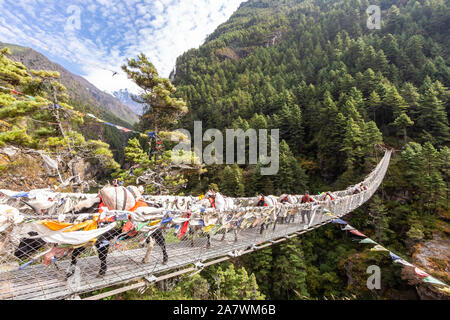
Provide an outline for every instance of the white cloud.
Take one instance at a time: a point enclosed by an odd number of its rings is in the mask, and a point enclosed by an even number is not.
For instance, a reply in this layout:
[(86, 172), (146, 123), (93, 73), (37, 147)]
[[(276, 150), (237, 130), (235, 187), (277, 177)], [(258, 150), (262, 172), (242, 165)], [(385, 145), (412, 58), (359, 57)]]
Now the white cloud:
[[(71, 5), (81, 8), (81, 30), (63, 30), (70, 16), (66, 11), (66, 5), (56, 0), (48, 0), (32, 6), (33, 1), (23, 0), (0, 0), (2, 11), (0, 18), (0, 41), (10, 42), (31, 47), (54, 59), (68, 61), (69, 65), (63, 65), (69, 69), (77, 67), (85, 72), (83, 76), (99, 88), (110, 92), (126, 87), (135, 92), (136, 88), (119, 68), (127, 59), (144, 52), (162, 76), (168, 77), (174, 66), (177, 57), (187, 50), (200, 46), (208, 34), (212, 33), (217, 26), (225, 21), (239, 6), (242, 0), (128, 0), (124, 1), (102, 0), (91, 1), (87, 6), (83, 0), (72, 1)], [(27, 19), (21, 14), (32, 9), (40, 12), (31, 19)], [(113, 78), (111, 70), (119, 71)]]

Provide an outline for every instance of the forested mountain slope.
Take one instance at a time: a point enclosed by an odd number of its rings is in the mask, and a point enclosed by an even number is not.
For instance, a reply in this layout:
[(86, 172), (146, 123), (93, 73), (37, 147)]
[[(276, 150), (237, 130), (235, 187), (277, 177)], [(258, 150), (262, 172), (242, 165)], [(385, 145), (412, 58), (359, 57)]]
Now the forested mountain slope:
[[(436, 241), (448, 241), (448, 181), (449, 137), (448, 114), (450, 103), (449, 86), (450, 82), (448, 25), (450, 25), (449, 2), (438, 0), (416, 1), (331, 1), (327, 0), (307, 1), (250, 0), (242, 4), (229, 20), (217, 28), (198, 49), (191, 49), (177, 59), (176, 74), (171, 75), (177, 88), (177, 95), (187, 101), (189, 112), (179, 124), (192, 129), (193, 120), (201, 120), (205, 128), (281, 129), (280, 172), (273, 176), (260, 176), (259, 165), (210, 166), (201, 180), (191, 179), (188, 190), (195, 193), (212, 186), (229, 195), (300, 193), (307, 189), (313, 193), (343, 187), (356, 182), (373, 166), (377, 158), (377, 145), (382, 143), (396, 149), (388, 174), (382, 187), (370, 203), (347, 218), (367, 234), (421, 266), (424, 260), (420, 248)], [(255, 273), (259, 286), (267, 298), (323, 297), (404, 298), (442, 297), (442, 293), (437, 293), (423, 284), (407, 285), (407, 276), (383, 254), (366, 250), (352, 241), (334, 226), (328, 226), (303, 237), (243, 258), (237, 263)], [(450, 282), (445, 261), (449, 255), (436, 246), (428, 254), (428, 271), (445, 281)], [(381, 265), (384, 277), (381, 290), (370, 290), (365, 287), (365, 267), (371, 264)], [(381, 29), (368, 29), (366, 9), (370, 5), (379, 5), (381, 9)]]

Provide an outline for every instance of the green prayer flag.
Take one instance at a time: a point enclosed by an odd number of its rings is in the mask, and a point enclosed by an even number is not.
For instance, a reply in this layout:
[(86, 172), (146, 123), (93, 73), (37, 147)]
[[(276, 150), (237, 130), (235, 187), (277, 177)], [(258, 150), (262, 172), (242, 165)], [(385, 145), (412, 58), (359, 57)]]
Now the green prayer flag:
[(436, 284), (447, 286), (446, 284), (431, 276), (428, 276), (423, 279), (424, 283), (425, 282)]
[(362, 240), (358, 243), (374, 244), (376, 245), (377, 244), (376, 242), (369, 238), (366, 238)]
[(146, 221), (148, 222), (138, 223), (136, 227), (136, 231), (140, 231), (143, 227), (147, 226), (150, 222), (151, 221)]

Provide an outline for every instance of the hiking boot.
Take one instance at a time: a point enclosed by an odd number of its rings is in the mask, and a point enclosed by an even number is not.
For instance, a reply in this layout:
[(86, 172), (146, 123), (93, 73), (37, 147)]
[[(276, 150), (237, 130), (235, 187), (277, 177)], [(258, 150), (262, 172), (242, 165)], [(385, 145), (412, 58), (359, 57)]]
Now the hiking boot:
[(100, 268), (99, 272), (96, 277), (98, 278), (103, 277), (106, 273), (107, 268), (106, 267), (104, 268)]
[(70, 266), (66, 274), (66, 279), (70, 278), (75, 272), (75, 267), (74, 265), (70, 265)]

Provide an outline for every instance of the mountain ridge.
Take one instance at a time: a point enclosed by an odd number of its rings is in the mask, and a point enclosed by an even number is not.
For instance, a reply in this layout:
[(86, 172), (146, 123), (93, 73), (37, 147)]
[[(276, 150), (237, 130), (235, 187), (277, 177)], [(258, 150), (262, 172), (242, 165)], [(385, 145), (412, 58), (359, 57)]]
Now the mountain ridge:
[(125, 88), (126, 89), (121, 89), (117, 91), (112, 92), (111, 94), (118, 100), (130, 108), (136, 115), (140, 116), (143, 112), (143, 105), (137, 102), (132, 99), (132, 94)]
[(79, 106), (80, 111), (91, 112), (98, 116), (103, 118), (108, 121), (119, 122), (118, 124), (130, 127), (139, 120), (138, 116), (126, 105), (117, 99), (112, 95), (99, 89), (83, 77), (69, 71), (58, 63), (53, 62), (41, 53), (31, 48), (8, 43), (0, 42), (0, 48), (7, 47), (11, 50), (13, 59), (22, 63), (29, 69), (58, 71), (61, 77), (60, 81), (67, 89), (70, 98), (73, 104)]

